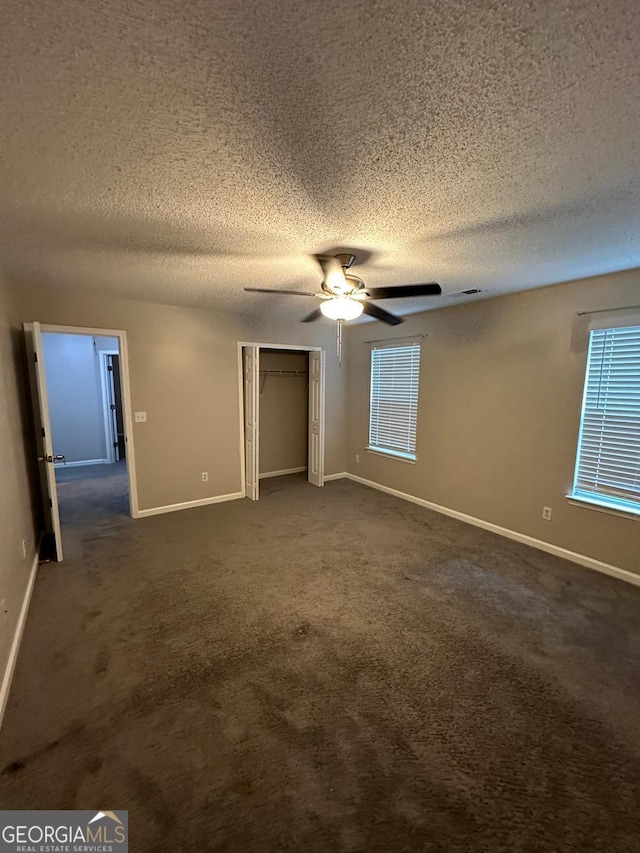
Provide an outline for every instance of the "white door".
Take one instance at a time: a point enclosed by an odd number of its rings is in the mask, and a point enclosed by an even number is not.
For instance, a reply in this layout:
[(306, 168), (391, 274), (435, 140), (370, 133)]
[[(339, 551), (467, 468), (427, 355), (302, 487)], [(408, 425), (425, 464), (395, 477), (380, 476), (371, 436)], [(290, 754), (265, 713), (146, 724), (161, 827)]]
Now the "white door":
[(245, 448), (245, 496), (253, 500), (259, 500), (259, 414), (258, 410), (259, 398), (259, 348), (255, 346), (243, 347), (244, 410)]
[(115, 383), (115, 375), (113, 359), (114, 353), (107, 352), (102, 354), (105, 362), (106, 386), (106, 400), (108, 421), (107, 440), (107, 452), (110, 462), (117, 462), (121, 458), (119, 441), (118, 440), (118, 422)]
[(47, 398), (40, 324), (36, 322), (24, 325), (27, 354), (29, 365), (36, 436), (36, 446), (37, 450), (45, 519), (45, 532), (52, 537), (57, 561), (62, 561), (63, 557), (62, 542), (55, 476), (54, 462), (65, 457), (54, 457)]
[(309, 425), (308, 448), (308, 481), (317, 486), (324, 486), (324, 391), (325, 355), (324, 351), (311, 351), (309, 355)]

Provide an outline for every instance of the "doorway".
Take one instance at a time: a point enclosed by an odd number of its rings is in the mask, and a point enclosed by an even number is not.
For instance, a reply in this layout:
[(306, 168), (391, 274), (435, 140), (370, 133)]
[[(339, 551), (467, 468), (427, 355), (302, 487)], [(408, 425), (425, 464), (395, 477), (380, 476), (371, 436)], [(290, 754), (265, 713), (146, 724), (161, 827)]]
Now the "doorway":
[(46, 522), (44, 556), (61, 561), (63, 554), (63, 533), (66, 540), (80, 523), (95, 529), (117, 517), (137, 515), (129, 394), (126, 334), (120, 331), (44, 326), (33, 322), (24, 326), (28, 352), (33, 352), (30, 373), (38, 457)]
[(245, 496), (253, 500), (259, 500), (260, 480), (292, 474), (303, 475), (315, 486), (324, 486), (324, 352), (318, 348), (289, 345), (261, 344), (239, 344), (242, 389), (241, 421)]
[(307, 352), (261, 348), (259, 371), (259, 479), (263, 480), (290, 474), (306, 474), (308, 467), (308, 405), (309, 361)]

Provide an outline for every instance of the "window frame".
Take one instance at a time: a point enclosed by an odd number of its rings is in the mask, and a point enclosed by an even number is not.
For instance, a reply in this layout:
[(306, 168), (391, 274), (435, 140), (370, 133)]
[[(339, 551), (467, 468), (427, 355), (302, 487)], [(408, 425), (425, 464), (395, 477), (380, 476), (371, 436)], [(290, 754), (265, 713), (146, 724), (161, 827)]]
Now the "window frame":
[[(366, 447), (367, 452), (410, 464), (415, 464), (417, 460), (417, 427), (418, 417), (420, 373), (422, 350), (421, 344), (416, 341), (404, 344), (389, 344), (388, 346), (372, 347), (370, 351), (369, 362), (369, 385), (368, 440)], [(373, 400), (374, 356), (375, 352), (381, 352), (390, 349), (398, 350), (405, 349), (417, 350), (417, 377), (415, 393), (415, 421), (413, 433), (413, 453), (372, 443), (372, 416)], [(409, 433), (411, 433), (411, 427), (409, 423)]]
[(571, 491), (565, 496), (570, 504), (614, 515), (636, 521), (640, 521), (640, 498), (637, 504), (626, 499), (578, 488), (579, 473), (581, 464), (583, 460), (582, 450), (589, 389), (589, 379), (595, 334), (599, 332), (629, 328), (627, 325), (614, 325), (606, 327), (590, 329), (584, 375), (582, 400), (578, 430)]

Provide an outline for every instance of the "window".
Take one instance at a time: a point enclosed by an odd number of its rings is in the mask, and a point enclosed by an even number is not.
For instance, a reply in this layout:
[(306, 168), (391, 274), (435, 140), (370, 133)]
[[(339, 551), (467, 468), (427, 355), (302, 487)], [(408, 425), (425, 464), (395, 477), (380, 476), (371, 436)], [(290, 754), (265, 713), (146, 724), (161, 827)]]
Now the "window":
[(371, 358), (370, 414), (369, 427), (369, 449), (408, 460), (415, 460), (420, 348), (419, 343), (406, 346), (372, 349)]
[(591, 330), (573, 491), (570, 497), (589, 501), (615, 509), (620, 509), (640, 514), (640, 326)]

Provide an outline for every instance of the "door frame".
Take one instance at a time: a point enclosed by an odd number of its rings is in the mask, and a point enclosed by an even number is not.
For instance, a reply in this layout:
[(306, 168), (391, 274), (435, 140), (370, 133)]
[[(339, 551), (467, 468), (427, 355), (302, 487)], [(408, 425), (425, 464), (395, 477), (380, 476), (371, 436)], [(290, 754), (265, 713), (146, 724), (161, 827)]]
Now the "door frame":
[(99, 350), (100, 360), (99, 366), (100, 370), (101, 383), (106, 449), (108, 463), (112, 464), (116, 462), (115, 451), (113, 445), (114, 438), (113, 431), (112, 414), (109, 408), (108, 397), (108, 376), (106, 356), (113, 355), (119, 355), (119, 351), (115, 350)]
[(244, 496), (254, 502), (259, 499), (259, 404), (260, 380), (259, 373), (260, 351), (258, 347), (242, 347), (243, 408), (244, 420), (243, 428), (244, 472)]
[[(265, 349), (272, 349), (311, 352), (323, 352), (323, 348), (318, 346), (275, 343), (250, 341), (239, 341), (237, 345), (239, 404), (239, 442), (241, 466), (241, 476), (242, 490), (246, 498), (246, 475), (245, 442), (244, 393), (243, 347), (258, 347), (258, 350)], [(323, 444), (321, 451), (324, 466), (325, 408), (325, 400), (323, 395), (321, 414), (321, 429), (323, 437)], [(326, 369), (323, 365), (324, 374), (321, 378), (322, 383), (325, 383)], [(258, 434), (259, 432), (259, 404), (258, 406)], [(324, 483), (324, 470), (323, 472), (323, 485)]]
[(128, 478), (129, 496), (129, 513), (131, 518), (139, 518), (139, 510), (135, 458), (133, 419), (130, 388), (128, 348), (126, 331), (100, 328), (56, 325), (41, 323), (40, 328), (43, 333), (75, 334), (96, 337), (112, 337), (118, 339), (118, 348), (120, 375), (122, 388), (122, 396), (126, 449), (126, 465)]

